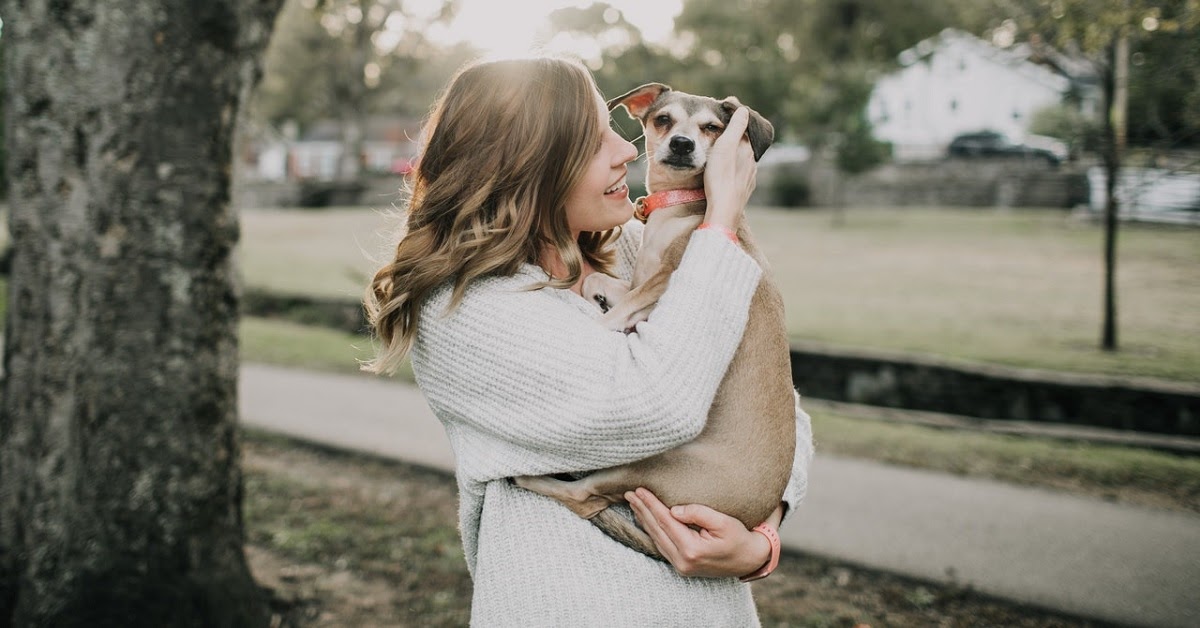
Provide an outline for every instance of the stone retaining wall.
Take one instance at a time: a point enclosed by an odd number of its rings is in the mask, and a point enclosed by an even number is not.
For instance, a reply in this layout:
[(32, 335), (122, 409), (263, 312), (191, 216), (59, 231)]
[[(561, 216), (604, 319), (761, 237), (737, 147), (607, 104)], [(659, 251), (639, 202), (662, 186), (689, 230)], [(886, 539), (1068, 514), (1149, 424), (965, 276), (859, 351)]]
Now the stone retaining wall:
[(863, 174), (847, 177), (837, 172), (831, 163), (816, 160), (800, 164), (773, 165), (760, 167), (758, 183), (752, 202), (769, 205), (796, 205), (785, 198), (795, 187), (803, 188), (803, 200), (798, 204), (812, 206), (885, 207), (919, 206), (924, 207), (1015, 207), (1069, 208), (1088, 203), (1090, 191), (1086, 172), (1081, 165), (1048, 166), (1044, 162), (992, 159), (949, 159), (935, 162), (886, 164)]
[(1106, 428), (1200, 437), (1200, 386), (1155, 380), (1074, 374), (984, 365), (969, 365), (912, 356), (809, 346), (792, 346), (793, 378), (801, 394), (817, 398), (887, 407), (929, 411), (981, 418), (1075, 424)]

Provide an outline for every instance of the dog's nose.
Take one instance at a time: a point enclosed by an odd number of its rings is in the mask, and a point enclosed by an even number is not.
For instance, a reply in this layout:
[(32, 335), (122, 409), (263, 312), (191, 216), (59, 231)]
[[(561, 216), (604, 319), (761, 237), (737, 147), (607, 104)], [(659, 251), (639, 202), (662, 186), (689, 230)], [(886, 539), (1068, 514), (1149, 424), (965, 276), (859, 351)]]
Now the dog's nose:
[(695, 144), (693, 140), (684, 136), (675, 136), (671, 138), (669, 145), (671, 152), (677, 155), (684, 155), (691, 154), (695, 148)]

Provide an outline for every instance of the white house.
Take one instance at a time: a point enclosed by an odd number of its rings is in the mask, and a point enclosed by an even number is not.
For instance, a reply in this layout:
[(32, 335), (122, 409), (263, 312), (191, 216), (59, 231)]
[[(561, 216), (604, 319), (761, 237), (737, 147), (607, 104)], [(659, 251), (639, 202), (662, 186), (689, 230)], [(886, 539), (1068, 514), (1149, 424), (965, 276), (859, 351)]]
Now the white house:
[(1047, 66), (1030, 61), (1029, 48), (1003, 49), (964, 31), (948, 29), (899, 54), (900, 69), (881, 78), (876, 84), (868, 103), (867, 113), (877, 139), (893, 143), (893, 156), (899, 160), (915, 160), (941, 157), (952, 137), (961, 133), (988, 129), (999, 131), (1019, 141), (1025, 136), (1033, 114), (1043, 108), (1061, 103), (1071, 87), (1071, 79)]

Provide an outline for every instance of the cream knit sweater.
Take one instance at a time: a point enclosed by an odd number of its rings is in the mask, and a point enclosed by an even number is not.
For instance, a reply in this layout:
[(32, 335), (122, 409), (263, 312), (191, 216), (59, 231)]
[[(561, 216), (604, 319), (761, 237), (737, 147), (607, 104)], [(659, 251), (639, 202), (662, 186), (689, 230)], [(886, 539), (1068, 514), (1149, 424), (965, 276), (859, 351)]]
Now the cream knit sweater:
[[(515, 276), (480, 279), (468, 287), (463, 303), (447, 315), (450, 286), (439, 289), (425, 302), (411, 359), (417, 382), (446, 431), (456, 457), (461, 537), (473, 582), (472, 625), (533, 627), (580, 626), (759, 626), (750, 587), (734, 578), (686, 578), (665, 564), (624, 547), (553, 500), (516, 487), (507, 479), (516, 475), (595, 470), (645, 458), (688, 441), (700, 433), (717, 388), (743, 333), (751, 298), (762, 272), (758, 264), (718, 231), (697, 231), (653, 314), (631, 334), (613, 333), (595, 323), (600, 309), (569, 290), (526, 288), (547, 278), (539, 267), (527, 264)], [(784, 497), (792, 512), (804, 495), (812, 452), (810, 419), (797, 405), (797, 446), (793, 475)], [(629, 279), (643, 226), (635, 221), (626, 225), (618, 242), (618, 275)]]

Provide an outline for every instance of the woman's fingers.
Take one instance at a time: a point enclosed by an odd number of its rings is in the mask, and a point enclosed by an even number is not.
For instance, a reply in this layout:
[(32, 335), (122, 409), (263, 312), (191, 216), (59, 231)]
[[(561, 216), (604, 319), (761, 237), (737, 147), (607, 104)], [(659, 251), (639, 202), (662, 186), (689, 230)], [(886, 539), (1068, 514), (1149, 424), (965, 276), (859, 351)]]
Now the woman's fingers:
[[(644, 489), (639, 489), (635, 492), (627, 492), (625, 496), (643, 528), (656, 544), (659, 550), (668, 561), (675, 565), (679, 559), (679, 551), (673, 539), (664, 530), (664, 523), (647, 502), (654, 502), (666, 509), (652, 493)], [(673, 520), (667, 510), (667, 518)]]
[(736, 145), (742, 138), (747, 130), (749, 117), (749, 108), (744, 107), (738, 107), (732, 115), (724, 130), (714, 143), (714, 148), (720, 149), (730, 145)]
[(694, 526), (706, 530), (721, 530), (730, 518), (707, 506), (700, 504), (689, 504), (671, 508), (670, 512), (674, 519), (687, 526)]
[(708, 204), (704, 221), (735, 230), (745, 206), (755, 187), (756, 165), (753, 158), (753, 150), (745, 134), (749, 118), (749, 109), (740, 106), (734, 113), (725, 129), (713, 144), (703, 178)]

